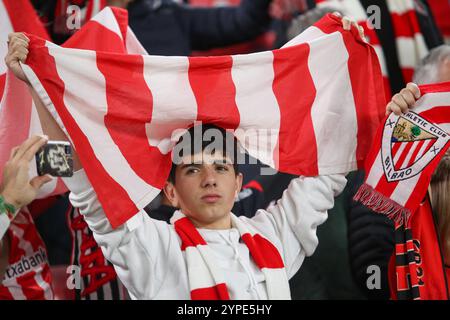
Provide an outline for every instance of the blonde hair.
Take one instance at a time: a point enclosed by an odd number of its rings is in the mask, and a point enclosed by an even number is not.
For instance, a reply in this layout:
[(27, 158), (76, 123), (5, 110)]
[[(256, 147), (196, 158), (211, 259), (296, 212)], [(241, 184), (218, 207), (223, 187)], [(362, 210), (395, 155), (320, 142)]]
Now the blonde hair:
[(430, 186), (431, 188), (431, 202), (433, 209), (437, 214), (438, 231), (445, 262), (448, 265), (450, 265), (450, 148), (440, 162), (434, 174), (433, 174)]

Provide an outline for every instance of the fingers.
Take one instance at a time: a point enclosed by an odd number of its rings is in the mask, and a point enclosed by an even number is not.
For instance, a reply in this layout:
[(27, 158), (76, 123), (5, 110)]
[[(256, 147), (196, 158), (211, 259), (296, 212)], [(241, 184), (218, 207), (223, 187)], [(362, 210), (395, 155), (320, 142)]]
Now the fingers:
[(31, 160), (39, 149), (41, 147), (46, 144), (48, 140), (48, 136), (33, 136), (28, 139), (21, 145), (19, 147), (12, 159), (14, 161), (18, 161), (22, 159), (23, 159), (28, 162), (31, 161)]
[(52, 177), (49, 175), (48, 174), (41, 176), (37, 176), (30, 180), (30, 185), (36, 190), (40, 189), (43, 185), (51, 181), (52, 181)]
[(29, 42), (29, 39), (24, 33), (20, 32), (16, 32), (14, 33), (10, 33), (8, 36), (8, 42), (10, 42), (14, 40), (16, 38), (18, 38), (26, 41)]
[(11, 159), (15, 156), (19, 148), (19, 146), (17, 146), (11, 149), (10, 158)]
[(408, 106), (408, 107), (412, 107), (414, 104), (416, 100), (414, 95), (412, 91), (406, 88), (405, 88), (400, 91), (400, 94), (402, 97), (406, 102)]
[(408, 104), (401, 94), (397, 93), (399, 94), (395, 94), (392, 98), (392, 102), (393, 102), (400, 108), (402, 113), (405, 113), (409, 111), (409, 106)]
[(386, 107), (386, 115), (388, 115), (392, 112), (397, 115), (401, 115), (402, 113), (402, 111), (400, 107), (393, 102), (389, 102)]
[(351, 28), (352, 22), (349, 17), (344, 16), (342, 19), (343, 29), (346, 30), (350, 30)]
[(402, 89), (399, 93), (393, 96), (391, 101), (386, 107), (386, 115), (390, 113), (390, 112), (394, 112), (396, 115), (400, 115), (409, 111), (409, 108), (413, 107), (416, 101), (421, 96), (419, 87), (413, 83), (408, 83), (406, 88)]
[(22, 62), (25, 62), (26, 58), (27, 58), (28, 54), (29, 39), (24, 35), (20, 33), (9, 34), (8, 49), (8, 57), (7, 57), (9, 61), (16, 61), (18, 60)]
[(417, 84), (411, 82), (407, 84), (406, 89), (410, 90), (413, 94), (416, 100), (420, 98), (421, 96), (420, 90)]

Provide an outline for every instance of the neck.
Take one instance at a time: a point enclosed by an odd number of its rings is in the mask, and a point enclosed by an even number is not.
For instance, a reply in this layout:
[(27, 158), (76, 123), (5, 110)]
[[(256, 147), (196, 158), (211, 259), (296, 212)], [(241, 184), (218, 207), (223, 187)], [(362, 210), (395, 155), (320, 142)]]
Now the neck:
[(199, 221), (192, 217), (189, 217), (189, 218), (196, 228), (205, 229), (220, 230), (224, 230), (231, 229), (232, 225), (231, 224), (231, 215), (229, 214), (222, 218), (211, 222)]

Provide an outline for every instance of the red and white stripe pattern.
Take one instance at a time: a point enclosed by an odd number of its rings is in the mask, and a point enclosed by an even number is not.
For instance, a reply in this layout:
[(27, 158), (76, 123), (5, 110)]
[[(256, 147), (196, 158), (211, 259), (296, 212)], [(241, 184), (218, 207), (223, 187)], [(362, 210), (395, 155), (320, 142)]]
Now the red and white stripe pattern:
[(383, 113), (385, 103), (381, 80), (381, 74), (375, 53), (369, 45), (361, 41), (356, 30), (344, 31), (338, 18), (328, 15), (286, 47), (278, 50), (247, 55), (212, 57), (176, 57), (121, 55), (93, 51), (65, 49), (32, 37), (27, 64), (23, 68), (34, 87), (50, 110), (58, 114), (67, 129), (92, 184), (112, 225), (119, 226), (140, 211), (159, 193), (167, 178), (171, 165), (172, 134), (178, 129), (184, 130), (196, 122), (209, 123), (233, 130), (251, 155), (281, 171), (311, 176), (351, 171), (363, 160)]
[[(189, 219), (180, 211), (176, 211), (172, 217), (171, 222), (174, 226), (175, 230), (181, 239), (181, 249), (185, 252), (188, 274), (188, 278), (192, 300), (229, 300), (230, 298), (224, 277), (214, 260), (214, 255), (205, 241)], [(242, 239), (248, 248), (253, 260), (263, 273), (265, 277), (268, 296), (268, 300), (290, 299), (290, 290), (287, 276), (283, 261), (276, 247), (265, 238), (256, 232), (242, 220), (231, 214), (232, 224), (239, 232)]]
[[(8, 159), (12, 148), (20, 144), (29, 137), (36, 134), (42, 134), (42, 130), (35, 106), (26, 84), (14, 77), (13, 73), (9, 72), (5, 75), (7, 86), (0, 105), (0, 177), (3, 170), (4, 165)], [(126, 11), (118, 8), (106, 8), (102, 13), (96, 16), (66, 42), (63, 46), (73, 48), (87, 49), (121, 53), (148, 54), (128, 26), (128, 19)], [(17, 1), (3, 0), (0, 4), (0, 15), (11, 19), (0, 19), (1, 23), (9, 22), (10, 28), (0, 29), (0, 36), (5, 40), (0, 42), (0, 53), (6, 54), (7, 50), (6, 43), (7, 36), (12, 30), (31, 32), (47, 40), (46, 33), (28, 1), (21, 0)], [(54, 179), (39, 190), (38, 198), (44, 198), (51, 195), (65, 193), (67, 189), (61, 179)], [(30, 176), (37, 176), (36, 164), (33, 160), (30, 164)], [(17, 22), (22, 20), (33, 21), (33, 25), (22, 25)], [(0, 62), (0, 69), (7, 70), (2, 58)], [(61, 124), (58, 115), (53, 113), (57, 121)], [(23, 12), (28, 13), (28, 18), (24, 19)], [(17, 17), (20, 12), (21, 18)], [(18, 26), (13, 29), (13, 25)]]
[(114, 267), (104, 256), (101, 249), (96, 242), (93, 235), (78, 208), (70, 206), (66, 216), (69, 223), (73, 247), (72, 246), (71, 265), (80, 266), (80, 270), (82, 278), (81, 287), (75, 290), (75, 300), (126, 300), (128, 296), (126, 289), (117, 276)]
[[(405, 84), (411, 81), (415, 66), (428, 54), (428, 50), (423, 35), (422, 35), (415, 10), (415, 5), (413, 0), (385, 0), (391, 14), (391, 18), (395, 34), (397, 55)], [(374, 48), (378, 56), (380, 64), (382, 69), (385, 89), (387, 100), (392, 96), (391, 91), (386, 61), (381, 45), (375, 30), (368, 19), (367, 13), (364, 9), (359, 0), (316, 0), (318, 7), (331, 7), (336, 9), (353, 18), (363, 27), (369, 42)]]
[[(11, 72), (7, 72), (7, 68), (4, 59), (8, 50), (7, 41), (9, 33), (16, 32), (31, 32), (45, 39), (49, 39), (48, 35), (31, 5), (28, 0), (0, 0), (0, 96), (1, 100), (0, 105), (0, 177), (2, 174), (4, 165), (9, 158), (12, 148), (20, 144), (29, 137), (35, 134), (42, 134), (42, 129), (32, 99), (26, 84), (16, 78)], [(40, 198), (45, 197), (51, 194), (58, 194), (67, 190), (60, 179), (54, 179), (40, 190), (38, 197)], [(37, 174), (35, 162), (33, 161), (30, 168), (30, 176), (36, 176)]]
[[(419, 116), (427, 122), (422, 128), (437, 138), (424, 140), (420, 140), (408, 142), (391, 142), (392, 133), (385, 129), (395, 124), (400, 117), (393, 114), (387, 117), (379, 129), (372, 148), (368, 155), (366, 162), (366, 181), (354, 198), (360, 201), (375, 211), (386, 214), (400, 224), (405, 216), (408, 221), (411, 213), (415, 212), (426, 193), (433, 173), (440, 160), (450, 145), (450, 82), (440, 84), (420, 86), (422, 97), (418, 100), (410, 113), (402, 117), (408, 120)], [(390, 163), (394, 163), (394, 167), (398, 172), (405, 171), (405, 176), (399, 180), (393, 177)], [(411, 170), (408, 175), (405, 169)], [(388, 159), (390, 153), (393, 160)]]
[(51, 275), (45, 246), (37, 231), (32, 218), (28, 212), (21, 210), (11, 224), (7, 234), (10, 240), (9, 265), (6, 270), (5, 276), (0, 285), (0, 300), (49, 300), (53, 299), (53, 292), (51, 286)]

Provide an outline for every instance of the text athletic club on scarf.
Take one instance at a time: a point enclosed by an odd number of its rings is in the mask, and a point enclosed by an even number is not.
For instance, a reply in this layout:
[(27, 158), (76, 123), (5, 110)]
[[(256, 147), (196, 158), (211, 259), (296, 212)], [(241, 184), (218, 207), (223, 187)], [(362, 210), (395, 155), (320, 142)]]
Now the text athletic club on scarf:
[[(171, 135), (174, 130), (187, 128), (196, 122), (209, 123), (233, 130), (249, 154), (280, 171), (307, 176), (348, 172), (362, 165), (384, 111), (385, 104), (380, 67), (374, 49), (361, 39), (356, 29), (345, 31), (339, 18), (328, 15), (279, 50), (244, 55), (213, 57), (173, 57), (118, 54), (63, 48), (30, 35), (30, 52), (23, 68), (28, 78), (48, 109), (59, 116), (60, 124), (69, 135), (110, 222), (114, 228), (126, 222), (131, 229), (137, 226), (144, 213), (142, 209), (159, 193), (167, 178), (171, 165)], [(246, 142), (252, 140), (237, 133), (260, 129), (270, 133), (268, 140), (276, 143), (256, 146)], [(121, 28), (116, 23), (109, 28)]]

